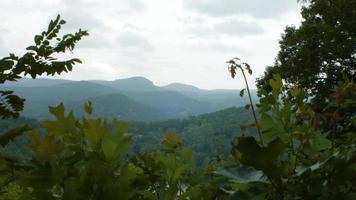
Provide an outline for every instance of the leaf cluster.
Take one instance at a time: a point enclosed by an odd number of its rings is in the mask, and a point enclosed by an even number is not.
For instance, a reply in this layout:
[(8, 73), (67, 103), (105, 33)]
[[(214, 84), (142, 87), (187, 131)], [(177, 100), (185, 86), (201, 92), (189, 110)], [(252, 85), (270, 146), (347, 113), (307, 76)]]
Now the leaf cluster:
[[(88, 32), (80, 29), (75, 34), (66, 34), (60, 37), (59, 32), (61, 28), (66, 22), (60, 18), (59, 14), (56, 19), (50, 21), (47, 30), (42, 32), (41, 34), (34, 37), (35, 44), (26, 48), (27, 52), (23, 56), (19, 56), (12, 54), (0, 59), (0, 85), (8, 81), (16, 81), (22, 78), (22, 76), (30, 75), (34, 79), (42, 74), (53, 75), (71, 71), (73, 67), (76, 63), (82, 63), (79, 59), (75, 58), (64, 60), (60, 60), (57, 58), (58, 54), (73, 50), (77, 42), (81, 40), (83, 36), (88, 36)], [(0, 118), (8, 118), (10, 117), (17, 118), (23, 109), (25, 99), (21, 98), (13, 93), (12, 91), (0, 91)]]

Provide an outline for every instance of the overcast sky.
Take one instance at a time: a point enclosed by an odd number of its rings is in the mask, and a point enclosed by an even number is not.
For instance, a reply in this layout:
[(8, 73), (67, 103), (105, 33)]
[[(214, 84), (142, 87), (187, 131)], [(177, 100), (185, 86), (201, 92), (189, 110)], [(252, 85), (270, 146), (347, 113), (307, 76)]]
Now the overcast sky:
[(242, 79), (232, 80), (227, 71), (226, 61), (231, 58), (238, 57), (251, 64), (254, 71), (253, 76), (248, 78), (253, 85), (255, 78), (262, 75), (265, 67), (272, 64), (279, 48), (278, 41), (286, 25), (299, 25), (301, 18), (299, 13), (301, 7), (295, 0), (127, 0), (0, 0), (0, 57), (6, 56), (10, 52), (22, 54), (24, 48), (32, 44), (34, 35), (46, 29), (49, 20), (60, 14), (67, 22), (62, 32), (74, 31), (80, 28), (87, 29), (91, 35), (83, 40), (74, 51), (74, 56), (80, 58), (84, 63), (76, 66), (72, 72), (60, 76), (60, 78), (79, 80), (98, 79), (110, 80), (135, 76), (143, 76), (151, 80), (157, 85), (164, 85), (174, 82), (179, 82), (189, 84), (208, 89), (225, 88), (243, 88)]

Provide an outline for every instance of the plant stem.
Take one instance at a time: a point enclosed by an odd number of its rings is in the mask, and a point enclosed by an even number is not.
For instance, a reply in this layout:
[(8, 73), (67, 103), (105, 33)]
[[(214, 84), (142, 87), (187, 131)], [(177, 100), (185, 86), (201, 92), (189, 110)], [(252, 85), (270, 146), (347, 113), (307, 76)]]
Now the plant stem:
[(246, 87), (248, 94), (249, 99), (252, 111), (256, 126), (259, 136), (260, 140), (262, 146), (264, 146), (264, 142), (262, 136), (262, 135), (259, 128), (258, 121), (257, 119), (255, 110), (251, 95), (249, 86), (247, 81), (246, 76), (243, 69), (240, 67), (241, 70), (245, 81)]

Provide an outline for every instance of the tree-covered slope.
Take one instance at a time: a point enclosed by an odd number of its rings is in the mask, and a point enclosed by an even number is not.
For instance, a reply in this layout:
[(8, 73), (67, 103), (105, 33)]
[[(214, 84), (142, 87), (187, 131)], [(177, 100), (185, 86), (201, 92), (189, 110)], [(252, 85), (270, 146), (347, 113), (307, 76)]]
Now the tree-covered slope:
[[(194, 86), (185, 84), (178, 83), (175, 83), (164, 86), (165, 89), (178, 92), (186, 96), (199, 101), (208, 103), (215, 110), (219, 110), (231, 107), (238, 107), (243, 106), (248, 103), (247, 98), (240, 98), (239, 92), (236, 90), (225, 90), (221, 89), (211, 90), (206, 90), (198, 88)], [(253, 100), (256, 102), (257, 100), (257, 94), (256, 90), (251, 90)]]
[[(250, 123), (252, 119), (249, 111), (243, 108), (238, 108), (234, 107), (215, 112), (182, 119), (176, 119), (152, 122), (141, 122), (146, 120), (153, 121), (151, 119), (160, 120), (162, 115), (156, 112), (154, 108), (136, 105), (124, 95), (116, 94), (101, 96), (91, 98), (92, 103), (94, 110), (93, 117), (101, 117), (103, 112), (119, 119), (136, 119), (131, 124), (129, 132), (134, 135), (131, 152), (141, 152), (158, 148), (161, 141), (162, 137), (168, 133), (175, 132), (183, 138), (186, 146), (193, 149), (198, 162), (201, 164), (210, 160), (215, 156), (226, 155), (230, 150), (230, 142), (234, 137), (239, 135), (240, 131), (240, 125)], [(5, 130), (19, 126), (27, 123), (32, 127), (39, 128), (39, 120), (25, 118), (2, 120), (0, 123), (0, 129)], [(66, 111), (73, 110), (77, 115), (84, 115), (83, 106), (80, 102), (71, 102), (66, 105)], [(112, 106), (109, 111), (101, 102), (105, 102), (113, 105), (118, 101), (126, 105), (126, 107)], [(13, 146), (19, 147), (23, 142), (22, 138), (20, 142), (15, 142)], [(255, 135), (255, 130), (251, 130), (248, 134)], [(20, 152), (26, 152), (23, 148)], [(121, 112), (121, 116), (116, 114)]]
[[(167, 119), (169, 117), (165, 113), (153, 107), (139, 103), (133, 99), (125, 95), (118, 93), (111, 94), (91, 97), (86, 99), (91, 102), (95, 110), (94, 116), (104, 116), (108, 118), (115, 118), (123, 120), (147, 121), (151, 121)], [(80, 115), (84, 115), (83, 106), (83, 101), (76, 101), (74, 102), (69, 102), (65, 104), (69, 110), (73, 110), (76, 114)]]
[(132, 99), (131, 98), (119, 93), (116, 89), (87, 81), (74, 81), (67, 83), (54, 85), (50, 87), (20, 87), (16, 86), (10, 87), (4, 87), (4, 89), (9, 89), (13, 90), (22, 97), (26, 98), (25, 105), (25, 109), (23, 112), (23, 116), (40, 119), (44, 119), (50, 117), (48, 110), (48, 106), (55, 106), (62, 102), (77, 114), (82, 115), (82, 107), (85, 101), (91, 100), (97, 109), (97, 115), (108, 117), (108, 118), (115, 117), (127, 120), (142, 120), (149, 121), (161, 119), (165, 119), (167, 116), (154, 108), (141, 104)]
[[(135, 135), (133, 144), (135, 151), (141, 151), (156, 148), (164, 135), (171, 132), (175, 132), (183, 138), (186, 145), (194, 150), (195, 154), (199, 162), (210, 160), (213, 156), (226, 155), (230, 150), (230, 141), (240, 133), (240, 125), (249, 123), (253, 120), (248, 110), (241, 107), (239, 108), (234, 107), (219, 111), (188, 118), (175, 120), (170, 120), (150, 123), (134, 122), (130, 131)], [(255, 136), (255, 130), (251, 129), (248, 134)]]
[(141, 103), (155, 108), (166, 115), (170, 118), (182, 118), (194, 115), (215, 111), (213, 107), (208, 103), (201, 101), (196, 100), (181, 94), (182, 93), (171, 91), (151, 91), (149, 92), (123, 92), (128, 96)]
[(49, 116), (48, 111), (48, 106), (53, 106), (57, 105), (61, 102), (81, 101), (84, 103), (88, 97), (101, 95), (110, 94), (117, 92), (115, 89), (97, 84), (84, 81), (78, 81), (55, 85), (48, 87), (40, 86), (42, 87), (19, 87), (15, 86), (11, 87), (3, 87), (4, 90), (12, 90), (22, 97), (26, 99), (25, 104), (25, 108), (22, 114), (25, 116), (30, 117), (42, 119)]
[[(22, 97), (26, 99), (25, 105), (24, 116), (42, 119), (46, 118), (50, 116), (47, 111), (48, 106), (58, 105), (61, 101), (77, 112), (81, 112), (81, 106), (85, 101), (90, 100), (95, 101), (95, 106), (103, 117), (119, 117), (126, 120), (141, 120), (148, 121), (178, 118), (183, 118), (195, 115), (212, 112), (234, 106), (238, 107), (246, 104), (246, 100), (239, 97), (237, 91), (227, 90), (203, 90), (193, 86), (176, 83), (165, 87), (160, 87), (156, 86), (148, 79), (141, 77), (135, 77), (126, 79), (120, 79), (112, 81), (75, 81), (52, 79), (24, 79), (18, 82), (7, 84), (0, 86), (4, 90), (12, 90)], [(142, 114), (137, 113), (141, 108)]]

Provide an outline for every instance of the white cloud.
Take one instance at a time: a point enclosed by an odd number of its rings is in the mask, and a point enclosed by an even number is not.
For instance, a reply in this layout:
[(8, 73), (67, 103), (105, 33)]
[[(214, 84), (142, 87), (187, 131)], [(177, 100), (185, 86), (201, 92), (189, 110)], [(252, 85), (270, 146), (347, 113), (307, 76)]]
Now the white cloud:
[(212, 37), (219, 38), (228, 36), (232, 37), (236, 37), (240, 38), (262, 34), (264, 30), (259, 24), (254, 21), (247, 21), (239, 19), (233, 18), (225, 18), (217, 20), (213, 20), (208, 18), (204, 21), (199, 18), (199, 22), (191, 22), (190, 26), (187, 30), (188, 34), (191, 34), (196, 37)]
[(219, 16), (242, 15), (248, 15), (253, 17), (264, 18), (274, 18), (282, 16), (286, 13), (290, 11), (294, 11), (297, 6), (297, 0), (275, 0), (271, 1), (265, 0), (223, 0), (225, 1), (217, 0), (184, 0), (184, 4), (186, 8), (199, 13), (206, 15), (219, 17)]
[(130, 0), (129, 3), (129, 4), (132, 9), (141, 11), (145, 9), (145, 2), (142, 0)]
[(74, 32), (79, 28), (88, 29), (90, 36), (82, 40), (71, 56), (80, 58), (84, 63), (74, 67), (73, 71), (59, 77), (79, 80), (84, 79), (114, 79), (133, 76), (145, 76), (157, 84), (162, 85), (172, 82), (181, 82), (195, 85), (204, 88), (240, 88), (244, 84), (238, 80), (231, 80), (227, 72), (225, 61), (236, 56), (240, 57), (253, 65), (255, 72), (249, 83), (254, 84), (254, 79), (262, 74), (265, 66), (272, 64), (278, 50), (278, 40), (285, 26), (289, 24), (296, 24), (300, 21), (299, 8), (294, 0), (251, 0), (247, 1), (237, 0), (128, 0), (0, 0), (1, 33), (0, 40), (0, 56), (12, 51), (20, 55), (25, 48), (33, 43), (33, 36), (47, 28), (48, 21), (60, 13), (67, 22), (63, 27), (62, 33)]
[(125, 31), (121, 33), (120, 32), (119, 38), (118, 36), (117, 42), (120, 48), (124, 50), (131, 50), (136, 51), (134, 50), (142, 51), (140, 50), (149, 51), (153, 51), (154, 49), (153, 47), (148, 40), (143, 36), (138, 33), (131, 31)]

